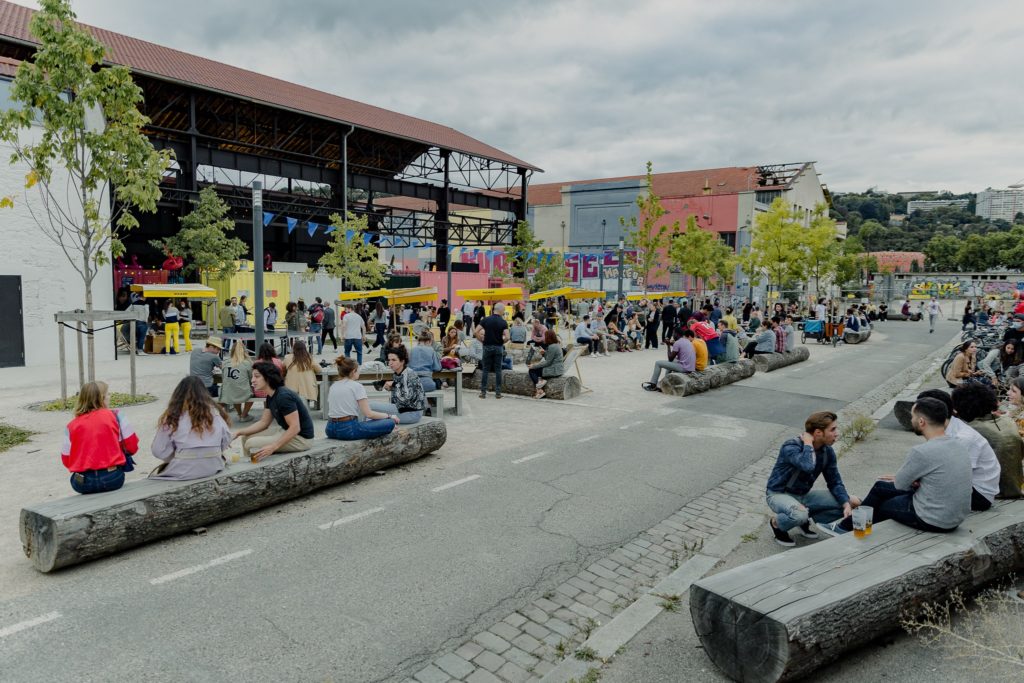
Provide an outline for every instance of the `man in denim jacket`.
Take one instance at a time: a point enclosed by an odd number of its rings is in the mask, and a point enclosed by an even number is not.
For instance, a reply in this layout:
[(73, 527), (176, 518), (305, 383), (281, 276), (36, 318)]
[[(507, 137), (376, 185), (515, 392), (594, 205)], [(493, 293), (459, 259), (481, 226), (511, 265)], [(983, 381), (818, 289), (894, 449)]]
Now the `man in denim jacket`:
[[(861, 502), (847, 493), (838, 469), (836, 455), (832, 447), (838, 437), (838, 419), (835, 413), (824, 411), (811, 414), (805, 422), (805, 431), (800, 437), (787, 440), (782, 446), (767, 485), (767, 504), (776, 516), (769, 521), (776, 542), (785, 546), (796, 545), (788, 533), (795, 528), (805, 537), (817, 538), (818, 534), (810, 528), (810, 522), (827, 523), (849, 515)], [(811, 490), (819, 475), (823, 474), (828, 490)]]

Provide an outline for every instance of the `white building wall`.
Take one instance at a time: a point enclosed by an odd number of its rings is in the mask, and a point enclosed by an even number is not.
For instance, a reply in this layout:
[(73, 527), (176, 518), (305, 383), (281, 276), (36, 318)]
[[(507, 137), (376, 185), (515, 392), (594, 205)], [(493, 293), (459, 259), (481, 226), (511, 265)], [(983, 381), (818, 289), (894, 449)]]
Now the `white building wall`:
[(545, 248), (567, 251), (568, 246), (570, 223), (570, 207), (567, 199), (564, 195), (562, 204), (536, 206), (530, 206), (531, 222), (531, 227), (535, 236), (543, 241)]
[[(0, 209), (0, 242), (4, 247), (0, 252), (0, 275), (21, 276), (24, 329), (25, 366), (57, 366), (58, 352), (58, 329), (54, 319), (56, 312), (85, 308), (84, 284), (81, 277), (68, 260), (61, 248), (41, 231), (31, 214), (44, 219), (45, 214), (38, 189), (23, 190), (28, 166), (8, 163), (12, 149), (8, 145), (0, 144), (0, 186), (2, 194), (12, 196), (15, 204), (13, 209)], [(113, 273), (109, 263), (100, 268), (92, 284), (93, 306), (95, 310), (113, 310)], [(113, 359), (114, 337), (112, 329), (96, 332), (96, 361)], [(74, 333), (69, 330), (66, 335), (69, 370), (74, 373), (75, 358)], [(54, 187), (65, 187), (67, 175), (55, 170), (52, 180)], [(106, 327), (110, 323), (99, 323), (97, 327)], [(82, 215), (79, 207), (75, 219)]]

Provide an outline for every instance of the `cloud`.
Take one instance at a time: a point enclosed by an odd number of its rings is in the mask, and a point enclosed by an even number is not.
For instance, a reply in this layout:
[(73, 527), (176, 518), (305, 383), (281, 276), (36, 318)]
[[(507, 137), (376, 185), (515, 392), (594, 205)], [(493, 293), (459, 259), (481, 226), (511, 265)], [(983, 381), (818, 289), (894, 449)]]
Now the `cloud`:
[(1024, 143), (1020, 123), (1024, 102), (1019, 75), (1024, 63), (1016, 47), (1024, 17), (1013, 0), (968, 4), (950, 1), (825, 3), (803, 0), (781, 3), (670, 1), (551, 0), (513, 3), (430, 1), (360, 3), (336, 0), (142, 3), (125, 0), (77, 0), (74, 5), (81, 21), (451, 126), (546, 169), (545, 182), (640, 173), (649, 158), (657, 171), (813, 160), (832, 189), (855, 190), (874, 185), (892, 190), (945, 188), (962, 191), (1005, 185), (1024, 177)]

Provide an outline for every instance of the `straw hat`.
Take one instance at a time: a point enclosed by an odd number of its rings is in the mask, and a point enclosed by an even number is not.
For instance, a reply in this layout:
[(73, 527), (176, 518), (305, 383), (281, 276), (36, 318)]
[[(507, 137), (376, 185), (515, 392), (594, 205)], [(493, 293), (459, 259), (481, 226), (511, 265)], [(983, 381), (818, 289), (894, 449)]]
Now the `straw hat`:
[(215, 347), (219, 349), (223, 350), (223, 343), (220, 337), (214, 336), (210, 336), (206, 341), (206, 345)]

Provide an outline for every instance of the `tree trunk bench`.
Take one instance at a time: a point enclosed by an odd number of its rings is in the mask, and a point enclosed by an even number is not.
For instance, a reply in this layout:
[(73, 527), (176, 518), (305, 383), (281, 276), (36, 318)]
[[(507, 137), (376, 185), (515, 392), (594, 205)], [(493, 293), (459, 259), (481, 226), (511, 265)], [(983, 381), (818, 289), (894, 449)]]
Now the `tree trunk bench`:
[(890, 312), (887, 316), (887, 321), (920, 321), (922, 317), (921, 313), (912, 313), (908, 316), (904, 315), (901, 313), (894, 313)]
[(916, 401), (916, 397), (911, 399), (903, 400), (898, 399), (895, 403), (893, 409), (894, 415), (902, 427), (908, 431), (913, 431), (911, 420), (911, 409)]
[[(553, 378), (545, 378), (547, 382), (543, 389), (548, 399), (562, 400), (575, 398), (581, 393), (582, 387), (580, 380), (575, 375), (564, 375)], [(529, 377), (527, 372), (514, 370), (502, 370), (502, 393), (512, 394), (532, 397), (535, 393), (535, 388)], [(463, 389), (479, 390), (482, 373), (482, 369), (478, 368), (473, 374), (463, 374)], [(488, 378), (488, 392), (494, 388), (494, 379)]]
[(382, 469), (413, 461), (442, 447), (448, 435), (444, 421), (427, 417), (414, 425), (402, 426), (383, 438), (355, 441), (320, 440), (307, 452), (274, 455), (260, 463), (232, 463), (223, 472), (208, 478), (189, 481), (166, 481), (151, 479), (133, 481), (116, 491), (60, 499), (23, 508), (20, 517), (20, 534), (24, 550), (38, 570), (46, 572), (97, 558), (305, 495), (317, 489), (342, 483)]
[(664, 393), (677, 396), (686, 396), (703, 392), (750, 377), (755, 373), (755, 363), (747, 359), (741, 359), (737, 362), (713, 365), (700, 372), (688, 373), (671, 372), (665, 375), (659, 383), (658, 387)]
[(753, 361), (758, 372), (770, 372), (780, 368), (800, 362), (806, 361), (809, 357), (810, 353), (807, 347), (803, 346), (797, 346), (794, 350), (781, 353), (757, 354), (754, 356)]
[(858, 331), (854, 331), (847, 329), (844, 333), (843, 342), (850, 344), (856, 344), (869, 339), (871, 332), (871, 328), (865, 328)]
[(873, 535), (860, 540), (849, 534), (788, 551), (699, 580), (690, 587), (691, 618), (706, 653), (728, 677), (741, 682), (788, 681), (804, 677), (843, 654), (899, 627), (901, 616), (919, 608), (923, 603), (943, 600), (953, 588), (968, 593), (993, 580), (1024, 569), (1024, 501), (998, 501), (989, 511), (971, 514), (957, 531), (947, 534), (920, 532), (890, 520), (874, 525)]

